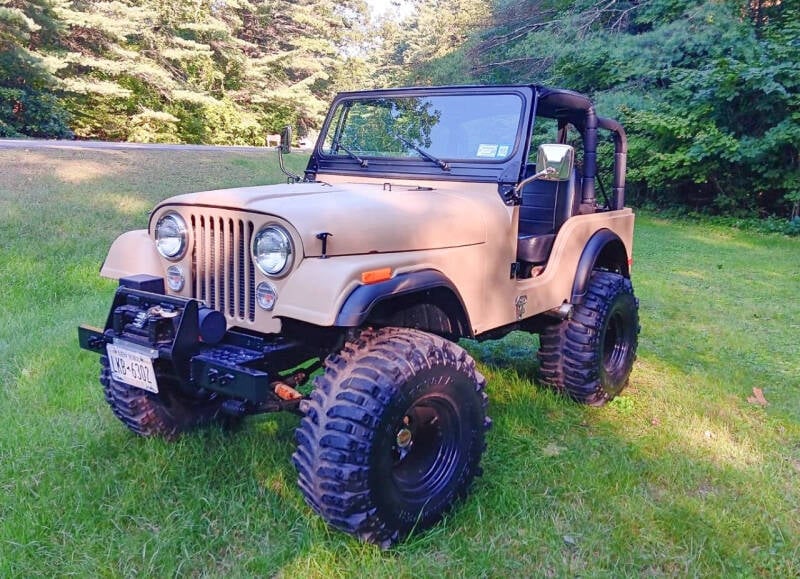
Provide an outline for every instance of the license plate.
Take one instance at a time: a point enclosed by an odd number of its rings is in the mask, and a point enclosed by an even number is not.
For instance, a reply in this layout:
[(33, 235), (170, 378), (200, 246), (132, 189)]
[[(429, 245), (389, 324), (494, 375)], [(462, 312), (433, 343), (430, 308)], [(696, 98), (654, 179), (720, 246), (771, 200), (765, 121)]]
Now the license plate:
[(127, 343), (123, 344), (118, 342), (107, 345), (107, 349), (112, 377), (115, 380), (137, 388), (143, 389), (158, 394), (158, 387), (155, 376), (153, 360), (157, 355), (157, 351)]

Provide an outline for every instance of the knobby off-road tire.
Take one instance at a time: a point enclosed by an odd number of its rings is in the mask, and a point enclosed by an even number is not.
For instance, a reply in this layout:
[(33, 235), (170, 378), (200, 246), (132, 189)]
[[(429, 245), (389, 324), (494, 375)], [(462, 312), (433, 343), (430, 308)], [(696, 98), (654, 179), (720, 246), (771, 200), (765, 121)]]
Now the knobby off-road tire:
[[(171, 440), (181, 433), (217, 420), (225, 422), (229, 419), (220, 412), (221, 401), (212, 395), (207, 397), (193, 398), (173, 393), (165, 389), (156, 394), (115, 381), (112, 377), (107, 356), (101, 356), (101, 366), (100, 381), (104, 388), (105, 398), (115, 415), (128, 429), (141, 436), (160, 436)], [(162, 389), (161, 380), (158, 389)]]
[(616, 273), (594, 271), (590, 279), (587, 294), (583, 303), (575, 307), (570, 318), (547, 328), (540, 334), (539, 367), (539, 379), (541, 383), (563, 392), (582, 403), (599, 406), (614, 398), (626, 385), (635, 360), (639, 333), (638, 302), (634, 295), (630, 280)]
[(387, 549), (413, 531), (425, 529), (438, 522), (453, 503), (465, 497), (474, 478), (481, 473), (479, 463), (485, 447), (484, 436), (491, 423), (486, 414), (485, 378), (476, 370), (474, 361), (461, 347), (439, 337), (411, 329), (387, 328), (375, 331), (369, 329), (325, 361), (325, 374), (317, 378), (311, 397), (300, 405), (305, 416), (296, 432), (298, 447), (292, 459), (299, 473), (298, 483), (309, 505), (332, 526)]

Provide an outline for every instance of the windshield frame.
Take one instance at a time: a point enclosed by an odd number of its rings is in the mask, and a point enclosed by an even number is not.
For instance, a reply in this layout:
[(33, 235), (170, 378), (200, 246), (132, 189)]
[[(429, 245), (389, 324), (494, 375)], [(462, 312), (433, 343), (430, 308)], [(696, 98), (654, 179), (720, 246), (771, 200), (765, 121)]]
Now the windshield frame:
[[(532, 86), (460, 86), (456, 87), (429, 87), (350, 92), (339, 94), (333, 101), (312, 154), (306, 173), (308, 177), (316, 178), (317, 173), (326, 173), (394, 178), (409, 177), (466, 181), (495, 182), (516, 182), (527, 154), (529, 130), (536, 96)], [(438, 164), (413, 151), (407, 151), (405, 156), (373, 156), (360, 150), (354, 153), (368, 161), (366, 168), (350, 155), (331, 155), (324, 144), (341, 139), (341, 117), (348, 112), (344, 105), (349, 102), (382, 99), (458, 96), (472, 96), (514, 96), (520, 99), (519, 117), (513, 143), (508, 143), (511, 149), (508, 155), (502, 158), (477, 157), (463, 158), (452, 156), (442, 156), (443, 164)], [(335, 135), (327, 136), (330, 131), (336, 131)], [(434, 157), (440, 156), (432, 151)]]

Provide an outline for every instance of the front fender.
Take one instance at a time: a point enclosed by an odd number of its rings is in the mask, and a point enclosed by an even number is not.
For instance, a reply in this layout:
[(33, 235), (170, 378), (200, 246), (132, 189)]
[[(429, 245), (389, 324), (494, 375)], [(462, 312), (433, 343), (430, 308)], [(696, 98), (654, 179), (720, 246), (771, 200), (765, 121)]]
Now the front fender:
[(448, 289), (458, 300), (458, 305), (463, 315), (465, 309), (462, 300), (457, 290), (450, 281), (441, 272), (431, 269), (427, 269), (398, 275), (388, 280), (379, 283), (359, 286), (348, 295), (336, 319), (336, 325), (346, 327), (357, 327), (364, 323), (371, 311), (378, 303), (392, 298), (442, 287)]
[(325, 259), (321, 258), (304, 258), (296, 269), (281, 284), (279, 297), (273, 312), (273, 317), (294, 319), (321, 326), (333, 326), (346, 297), (361, 285), (361, 274), (365, 271), (390, 267), (394, 272), (406, 265), (407, 254), (375, 254), (373, 255), (338, 256)]
[(160, 277), (164, 276), (159, 256), (154, 244), (148, 234), (146, 229), (129, 231), (121, 235), (114, 241), (102, 266), (100, 272), (101, 276), (112, 279), (119, 279), (130, 275), (143, 274), (148, 274)]
[[(391, 279), (373, 286), (391, 287), (401, 292), (449, 286), (448, 290), (459, 298), (465, 311), (470, 297), (477, 300), (480, 277), (462, 265), (470, 260), (477, 261), (475, 246), (430, 251), (338, 256), (327, 258), (305, 258), (295, 270), (283, 280), (273, 314), (274, 317), (297, 320), (320, 326), (351, 325), (364, 316), (364, 309), (369, 310), (376, 302), (372, 300), (371, 290), (358, 289), (371, 286), (362, 282), (362, 273), (387, 268), (391, 269)], [(356, 290), (359, 297), (366, 301), (353, 301), (342, 314), (345, 303)], [(428, 279), (427, 274), (417, 278), (417, 272), (433, 270), (438, 276), (436, 280)], [(424, 281), (425, 288), (415, 285)], [(476, 280), (471, 286), (467, 280)], [(455, 287), (460, 288), (458, 292), (452, 291)]]

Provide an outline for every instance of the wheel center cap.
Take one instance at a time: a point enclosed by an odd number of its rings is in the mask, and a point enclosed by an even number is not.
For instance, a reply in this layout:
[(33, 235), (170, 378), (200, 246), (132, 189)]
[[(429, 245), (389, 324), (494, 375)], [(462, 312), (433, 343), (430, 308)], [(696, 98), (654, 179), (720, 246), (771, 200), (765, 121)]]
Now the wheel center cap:
[(396, 438), (396, 442), (398, 447), (403, 449), (407, 448), (411, 445), (412, 441), (412, 434), (410, 430), (406, 428), (404, 428), (397, 432)]

